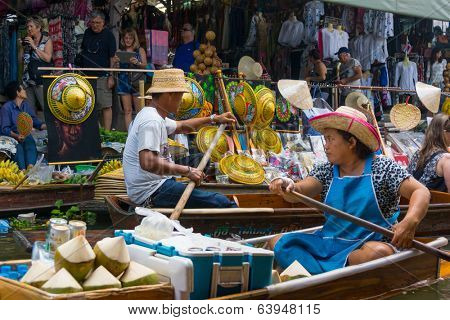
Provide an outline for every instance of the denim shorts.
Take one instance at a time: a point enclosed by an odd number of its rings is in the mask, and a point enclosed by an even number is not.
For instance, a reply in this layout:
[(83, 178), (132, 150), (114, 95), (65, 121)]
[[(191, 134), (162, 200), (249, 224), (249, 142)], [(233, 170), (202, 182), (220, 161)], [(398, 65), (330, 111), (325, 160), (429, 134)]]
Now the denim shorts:
[(128, 73), (124, 72), (120, 72), (118, 77), (117, 92), (118, 95), (128, 95), (139, 96), (139, 92), (133, 87), (129, 79)]

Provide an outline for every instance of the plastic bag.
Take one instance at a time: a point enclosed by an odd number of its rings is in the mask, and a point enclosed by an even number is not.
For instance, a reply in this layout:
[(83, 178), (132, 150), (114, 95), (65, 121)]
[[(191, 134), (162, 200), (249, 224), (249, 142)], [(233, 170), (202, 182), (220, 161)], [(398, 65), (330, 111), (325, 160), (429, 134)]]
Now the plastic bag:
[(135, 210), (137, 214), (145, 216), (140, 225), (135, 228), (135, 234), (155, 241), (170, 237), (172, 235), (174, 228), (172, 221), (166, 216), (158, 212), (145, 208), (137, 207)]
[(36, 184), (47, 184), (51, 182), (52, 178), (52, 174), (54, 170), (54, 165), (49, 166), (42, 164), (40, 164), (38, 168), (30, 175), (28, 179), (28, 183), (31, 185)]

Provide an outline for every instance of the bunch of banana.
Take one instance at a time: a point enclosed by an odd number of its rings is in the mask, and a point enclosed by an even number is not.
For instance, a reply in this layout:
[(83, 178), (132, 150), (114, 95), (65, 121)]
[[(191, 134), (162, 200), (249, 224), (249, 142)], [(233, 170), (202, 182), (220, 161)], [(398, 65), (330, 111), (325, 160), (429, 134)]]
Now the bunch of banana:
[(12, 184), (14, 185), (18, 183), (25, 175), (22, 171), (20, 171), (16, 163), (8, 159), (8, 160), (0, 162), (0, 183), (5, 184)]
[(100, 176), (110, 172), (120, 168), (122, 168), (122, 163), (120, 160), (116, 160), (117, 159), (109, 161), (102, 167), (102, 168), (99, 173), (99, 177)]

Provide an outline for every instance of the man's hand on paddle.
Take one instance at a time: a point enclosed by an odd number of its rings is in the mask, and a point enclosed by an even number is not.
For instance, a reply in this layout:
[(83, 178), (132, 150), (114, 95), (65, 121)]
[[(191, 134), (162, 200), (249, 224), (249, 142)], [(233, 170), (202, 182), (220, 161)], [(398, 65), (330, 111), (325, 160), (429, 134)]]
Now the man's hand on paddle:
[(416, 230), (417, 224), (405, 218), (397, 224), (393, 225), (392, 229), (394, 233), (394, 236), (391, 242), (393, 245), (399, 248), (410, 248), (412, 245), (412, 240), (414, 239), (414, 235)]
[(199, 186), (204, 178), (205, 178), (205, 176), (204, 172), (196, 168), (189, 167), (189, 171), (185, 176), (196, 183), (196, 186)]

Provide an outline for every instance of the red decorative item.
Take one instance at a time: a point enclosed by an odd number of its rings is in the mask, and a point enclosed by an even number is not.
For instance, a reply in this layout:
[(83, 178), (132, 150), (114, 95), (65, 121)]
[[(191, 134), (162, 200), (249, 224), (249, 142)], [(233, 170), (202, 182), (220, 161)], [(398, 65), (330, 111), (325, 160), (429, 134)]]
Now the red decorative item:
[(31, 132), (33, 128), (33, 121), (31, 117), (28, 113), (24, 112), (22, 112), (18, 115), (17, 120), (17, 125), (18, 133), (24, 137), (28, 136)]

